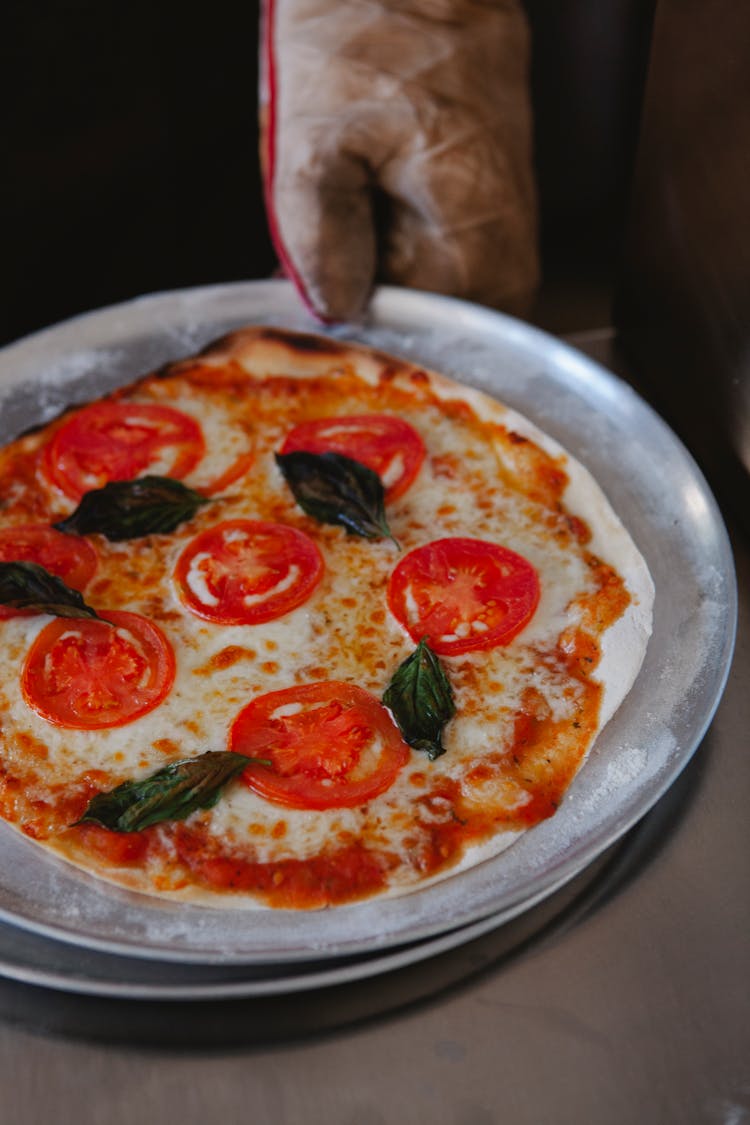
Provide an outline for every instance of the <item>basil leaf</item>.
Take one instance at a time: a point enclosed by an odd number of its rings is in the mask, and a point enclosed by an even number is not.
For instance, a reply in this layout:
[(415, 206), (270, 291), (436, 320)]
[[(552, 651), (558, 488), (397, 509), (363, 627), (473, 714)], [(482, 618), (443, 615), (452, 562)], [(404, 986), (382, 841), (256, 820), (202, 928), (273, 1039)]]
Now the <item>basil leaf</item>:
[(209, 751), (199, 756), (172, 763), (141, 780), (124, 782), (111, 791), (99, 794), (92, 799), (83, 815), (75, 824), (91, 822), (116, 832), (137, 832), (163, 821), (184, 819), (194, 811), (213, 807), (217, 802), (226, 783), (242, 771), (250, 763), (259, 760), (228, 751)]
[(276, 454), (276, 461), (299, 505), (305, 513), (324, 523), (344, 526), (347, 532), (369, 539), (388, 537), (395, 541), (385, 518), (383, 484), (377, 473), (362, 463), (338, 453), (330, 452), (319, 454), (306, 451), (296, 451), (286, 454)]
[(442, 666), (423, 637), (415, 650), (397, 669), (383, 697), (383, 703), (390, 709), (406, 742), (417, 750), (425, 751), (431, 762), (446, 752), (440, 740), (443, 727), (456, 713), (451, 685)]
[(75, 511), (67, 518), (53, 525), (59, 531), (76, 534), (100, 533), (111, 541), (120, 541), (160, 533), (171, 533), (181, 523), (193, 517), (200, 507), (210, 501), (205, 497), (172, 478), (153, 475), (148, 475), (131, 480), (110, 482), (101, 488), (85, 493)]
[(98, 614), (85, 603), (81, 594), (68, 586), (58, 577), (40, 565), (32, 562), (11, 561), (0, 563), (0, 604), (15, 609), (28, 609), (40, 613), (46, 613), (61, 617), (98, 619)]

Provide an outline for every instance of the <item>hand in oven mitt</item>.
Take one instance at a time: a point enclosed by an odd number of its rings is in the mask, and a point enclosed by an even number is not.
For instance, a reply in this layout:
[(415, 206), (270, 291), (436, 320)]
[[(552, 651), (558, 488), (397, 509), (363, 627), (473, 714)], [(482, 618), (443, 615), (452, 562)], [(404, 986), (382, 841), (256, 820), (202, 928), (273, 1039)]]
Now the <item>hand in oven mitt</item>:
[(507, 0), (265, 0), (261, 102), (261, 140), (268, 219), (281, 262), (312, 310), (323, 320), (350, 320), (362, 313), (376, 280), (463, 297), (516, 313), (527, 312), (537, 281), (535, 190), (531, 162), (531, 119), (528, 84), (528, 32), (520, 1)]

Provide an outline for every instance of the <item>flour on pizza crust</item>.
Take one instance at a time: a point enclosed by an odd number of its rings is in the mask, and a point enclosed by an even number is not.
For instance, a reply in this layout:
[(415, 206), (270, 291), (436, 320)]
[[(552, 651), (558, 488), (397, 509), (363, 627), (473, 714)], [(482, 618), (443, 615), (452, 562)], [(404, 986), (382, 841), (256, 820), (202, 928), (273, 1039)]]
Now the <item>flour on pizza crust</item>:
[[(628, 693), (642, 662), (651, 628), (653, 586), (643, 559), (589, 472), (529, 421), (481, 392), (372, 349), (276, 329), (248, 328), (117, 393), (118, 402), (166, 405), (204, 426), (206, 452), (184, 480), (198, 489), (222, 482), (218, 497), (172, 533), (112, 544), (95, 535), (99, 567), (85, 594), (94, 605), (142, 614), (160, 624), (177, 656), (174, 686), (158, 707), (132, 721), (108, 730), (72, 730), (54, 725), (30, 708), (19, 685), (19, 671), (47, 616), (4, 619), (0, 700), (4, 714), (0, 745), (6, 776), (2, 814), (31, 838), (105, 880), (182, 901), (228, 906), (320, 906), (378, 894), (404, 894), (495, 854), (553, 811), (600, 730)], [(153, 772), (167, 763), (225, 747), (232, 722), (251, 699), (313, 681), (333, 680), (357, 685), (378, 699), (415, 644), (389, 610), (383, 593), (400, 556), (443, 536), (503, 543), (534, 564), (542, 591), (536, 614), (510, 644), (443, 659), (455, 693), (457, 714), (445, 729), (446, 754), (432, 762), (416, 750), (387, 790), (360, 808), (305, 809), (277, 806), (235, 781), (214, 808), (177, 825), (147, 829), (149, 844), (140, 857), (114, 855), (96, 834), (69, 827), (85, 793)], [(416, 480), (387, 509), (399, 550), (390, 539), (366, 540), (316, 522), (298, 509), (273, 458), (291, 427), (320, 414), (349, 416), (379, 412), (402, 417), (420, 433), (428, 452)], [(220, 520), (280, 521), (314, 538), (325, 561), (325, 574), (306, 602), (260, 625), (214, 624), (187, 613), (173, 574), (185, 546)], [(0, 452), (0, 529), (67, 516), (74, 504), (46, 479), (38, 464), (57, 422)], [(372, 865), (376, 873), (360, 879), (352, 856)], [(237, 880), (215, 874), (236, 861)], [(148, 470), (170, 472), (169, 459)], [(546, 761), (543, 731), (551, 737)]]

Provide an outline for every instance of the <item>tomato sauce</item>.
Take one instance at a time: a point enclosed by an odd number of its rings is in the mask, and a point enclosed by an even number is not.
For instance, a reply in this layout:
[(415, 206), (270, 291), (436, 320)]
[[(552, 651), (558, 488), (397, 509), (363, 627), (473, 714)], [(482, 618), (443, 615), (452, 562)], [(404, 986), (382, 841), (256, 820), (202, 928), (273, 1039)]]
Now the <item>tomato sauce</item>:
[(78, 835), (78, 842), (87, 853), (115, 866), (130, 865), (142, 862), (149, 848), (150, 840), (149, 830), (129, 833), (115, 832), (91, 823), (78, 826), (75, 830)]
[[(22, 760), (0, 775), (0, 814), (35, 839), (59, 841), (60, 851), (91, 856), (93, 869), (103, 866), (153, 872), (154, 885), (166, 888), (193, 884), (220, 893), (251, 893), (275, 908), (317, 908), (365, 898), (387, 888), (401, 867), (428, 878), (454, 865), (470, 846), (489, 840), (498, 830), (526, 828), (554, 814), (596, 729), (602, 690), (592, 677), (601, 656), (599, 637), (626, 609), (631, 598), (617, 572), (585, 549), (592, 535), (584, 520), (565, 511), (562, 498), (568, 481), (563, 462), (512, 429), (482, 420), (466, 402), (440, 400), (423, 371), (411, 371), (404, 382), (402, 368), (385, 365), (376, 385), (365, 384), (346, 363), (339, 363), (334, 376), (251, 378), (238, 362), (214, 362), (209, 355), (168, 369), (182, 378), (173, 385), (156, 377), (142, 381), (138, 393), (148, 395), (150, 386), (162, 388), (159, 399), (177, 398), (178, 388), (217, 389), (239, 411), (251, 441), (252, 422), (262, 406), (270, 427), (269, 447), (279, 448), (292, 421), (298, 426), (336, 412), (348, 397), (363, 414), (433, 407), (475, 437), (479, 449), (491, 434), (499, 449), (501, 480), (527, 498), (529, 511), (540, 504), (543, 529), (586, 561), (591, 590), (576, 601), (578, 624), (562, 633), (550, 650), (531, 655), (564, 671), (576, 693), (574, 717), (555, 721), (543, 698), (529, 689), (509, 716), (506, 742), (469, 764), (461, 780), (440, 774), (429, 762), (408, 776), (411, 799), (398, 814), (406, 823), (407, 848), (398, 854), (388, 846), (387, 827), (362, 804), (362, 831), (357, 838), (334, 832), (319, 854), (270, 860), (260, 858), (271, 841), (290, 849), (293, 832), (286, 818), (248, 827), (246, 840), (214, 838), (209, 814), (135, 833), (114, 833), (93, 824), (74, 825), (93, 796), (119, 783), (104, 771), (91, 770), (63, 785), (44, 784), (45, 745), (20, 731), (14, 737)], [(16, 523), (53, 522), (71, 509), (40, 471), (40, 448), (67, 422), (65, 418), (38, 435), (31, 435), (0, 452), (0, 504)], [(101, 568), (87, 590), (100, 604), (153, 591), (153, 613), (163, 622), (168, 612), (158, 545), (144, 541), (123, 546), (97, 541)], [(374, 584), (366, 624), (346, 641), (353, 663), (378, 673), (386, 668), (378, 635), (387, 622), (382, 589)], [(283, 671), (283, 656), (262, 662), (256, 649), (233, 644), (220, 649), (193, 671), (207, 678), (253, 662), (267, 674)], [(436, 479), (466, 481), (479, 494), (482, 479), (472, 450), (466, 458), (451, 453), (427, 454), (426, 464)], [(263, 517), (303, 528), (325, 546), (340, 539), (340, 530), (314, 525), (292, 505), (284, 491), (269, 499)], [(257, 452), (242, 454), (202, 491), (217, 494), (234, 484), (252, 494)], [(503, 684), (481, 682), (469, 663), (451, 666), (467, 688), (475, 681), (502, 708)], [(211, 505), (197, 517), (191, 537), (226, 517)], [(180, 754), (178, 740), (160, 739), (150, 745), (169, 758)], [(329, 679), (331, 670), (322, 663), (311, 663), (306, 672), (312, 681)], [(490, 511), (497, 498), (491, 490), (476, 499), (477, 511)], [(310, 628), (329, 632), (331, 621), (318, 619)], [(341, 597), (341, 608), (357, 610), (355, 599)], [(439, 515), (449, 519), (456, 505), (444, 505)], [(198, 732), (201, 724), (185, 719), (184, 728)], [(126, 388), (113, 397), (113, 402), (127, 399)]]
[(104, 771), (90, 770), (65, 785), (45, 785), (40, 774), (36, 769), (17, 766), (12, 776), (9, 772), (0, 772), (0, 816), (16, 824), (25, 835), (38, 840), (46, 840), (58, 836), (81, 817), (92, 797), (108, 786), (109, 778)]
[(387, 886), (388, 873), (396, 866), (396, 858), (385, 851), (369, 849), (357, 843), (320, 854), (309, 859), (284, 859), (274, 862), (260, 862), (245, 855), (222, 851), (202, 833), (193, 831), (187, 826), (176, 825), (172, 833), (177, 855), (198, 884), (212, 890), (251, 892), (273, 907), (303, 909), (319, 908), (368, 897)]

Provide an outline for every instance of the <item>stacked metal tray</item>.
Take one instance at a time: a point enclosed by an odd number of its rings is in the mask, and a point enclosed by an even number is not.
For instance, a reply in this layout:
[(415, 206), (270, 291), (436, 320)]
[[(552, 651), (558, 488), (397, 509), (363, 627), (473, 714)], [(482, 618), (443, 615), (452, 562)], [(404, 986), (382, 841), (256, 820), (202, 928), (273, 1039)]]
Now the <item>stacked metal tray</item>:
[(0, 352), (0, 443), (52, 417), (70, 403), (87, 401), (166, 362), (195, 352), (217, 336), (245, 324), (269, 323), (366, 343), (430, 366), (503, 400), (551, 434), (594, 474), (646, 559), (656, 586), (654, 630), (643, 667), (632, 691), (605, 729), (555, 817), (526, 834), (505, 852), (465, 872), (403, 897), (312, 912), (221, 910), (178, 905), (109, 887), (48, 855), (4, 824), (0, 824), (0, 976), (80, 993), (141, 999), (211, 999), (292, 993), (363, 979), (431, 957), (524, 917), (564, 888), (577, 886), (671, 786), (693, 755), (718, 704), (731, 661), (736, 617), (736, 592), (731, 550), (720, 514), (699, 469), (670, 429), (628, 385), (558, 340), (502, 314), (434, 295), (384, 287), (375, 297), (366, 324), (321, 330), (303, 312), (291, 287), (284, 282), (250, 282), (153, 295), (76, 318), (22, 340)]

